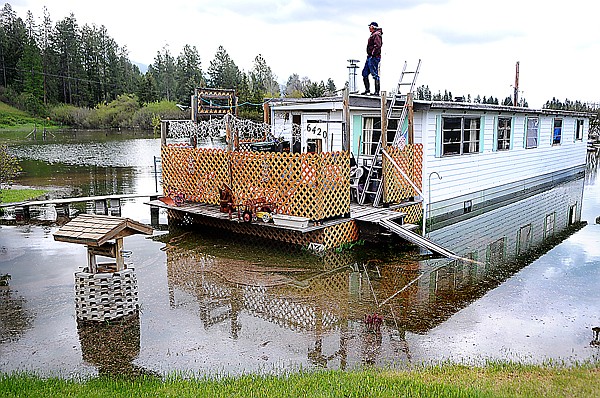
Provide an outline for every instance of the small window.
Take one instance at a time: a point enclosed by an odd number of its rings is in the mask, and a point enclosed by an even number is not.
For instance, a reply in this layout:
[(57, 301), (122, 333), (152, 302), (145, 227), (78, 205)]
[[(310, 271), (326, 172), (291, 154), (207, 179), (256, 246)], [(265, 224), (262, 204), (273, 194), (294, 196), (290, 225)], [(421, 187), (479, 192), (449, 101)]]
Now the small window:
[(552, 144), (555, 145), (561, 145), (562, 129), (563, 120), (558, 118), (556, 118), (555, 120), (554, 118), (553, 135), (553, 139)]
[(472, 210), (472, 200), (468, 200), (464, 202), (464, 213), (470, 213)]
[(537, 117), (527, 117), (526, 138), (526, 148), (537, 148), (538, 144), (539, 119), (538, 117)]
[(478, 117), (442, 117), (442, 156), (459, 155), (479, 152), (480, 139), (481, 119)]
[(577, 119), (576, 124), (576, 129), (575, 136), (576, 140), (583, 140), (583, 134), (584, 124), (584, 120), (580, 119)]
[(508, 118), (501, 117), (498, 118), (497, 135), (497, 150), (499, 151), (510, 150), (511, 131), (511, 127), (512, 119)]

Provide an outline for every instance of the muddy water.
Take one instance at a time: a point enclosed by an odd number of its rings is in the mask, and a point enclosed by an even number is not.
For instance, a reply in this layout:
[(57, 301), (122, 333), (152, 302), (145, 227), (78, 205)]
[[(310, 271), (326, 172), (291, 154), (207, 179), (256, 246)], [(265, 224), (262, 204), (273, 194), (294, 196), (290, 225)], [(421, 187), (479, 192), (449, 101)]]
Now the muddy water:
[[(472, 363), (492, 358), (539, 362), (550, 359), (567, 361), (597, 359), (600, 349), (592, 344), (591, 326), (600, 326), (599, 300), (600, 282), (600, 225), (593, 224), (600, 211), (600, 187), (595, 178), (595, 168), (591, 168), (585, 180), (579, 179), (431, 233), (431, 238), (476, 261), (461, 263), (422, 256), (416, 248), (393, 241), (377, 246), (364, 245), (343, 253), (333, 253), (321, 258), (260, 242), (240, 242), (230, 236), (220, 236), (197, 230), (165, 228), (166, 218), (162, 213), (153, 238), (134, 236), (124, 239), (137, 275), (141, 310), (138, 318), (92, 328), (75, 321), (73, 273), (87, 261), (84, 247), (52, 240), (56, 225), (3, 225), (0, 230), (0, 275), (10, 275), (0, 289), (0, 372), (25, 370), (68, 377), (104, 373), (164, 374), (175, 371), (201, 373), (279, 372), (288, 369), (325, 367), (347, 369), (365, 365), (396, 366), (447, 359)], [(68, 153), (64, 143), (45, 143), (42, 148), (14, 147), (22, 158), (34, 165), (19, 184), (44, 186), (46, 166), (62, 173), (47, 185), (83, 195), (102, 192), (123, 193), (154, 185), (152, 156), (158, 156), (158, 139), (108, 139), (102, 144), (83, 140), (78, 150), (59, 160), (50, 155)], [(150, 224), (150, 212), (141, 199), (125, 201), (121, 215)], [(587, 225), (567, 225), (572, 205)]]

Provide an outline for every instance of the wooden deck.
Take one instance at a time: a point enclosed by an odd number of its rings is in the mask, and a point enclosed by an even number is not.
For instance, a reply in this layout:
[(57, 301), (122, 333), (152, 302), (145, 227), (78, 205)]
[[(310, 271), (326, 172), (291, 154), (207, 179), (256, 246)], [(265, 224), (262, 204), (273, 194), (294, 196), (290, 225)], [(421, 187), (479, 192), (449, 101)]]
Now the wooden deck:
[[(368, 205), (359, 205), (351, 202), (349, 217), (345, 217), (322, 221), (321, 223), (315, 224), (312, 220), (306, 228), (283, 226), (272, 223), (265, 223), (259, 220), (251, 224), (258, 225), (268, 228), (276, 228), (306, 233), (323, 229), (335, 225), (355, 220), (365, 222), (369, 222), (377, 224), (383, 220), (390, 220), (399, 218), (404, 216), (403, 212), (393, 210), (402, 206), (400, 205), (388, 208), (379, 208)], [(213, 218), (225, 221), (229, 221), (229, 214), (220, 212), (219, 206), (194, 203), (185, 203), (179, 206), (165, 202), (161, 200), (152, 200), (146, 203), (146, 204), (160, 208)], [(231, 222), (239, 222), (236, 213), (232, 217)]]

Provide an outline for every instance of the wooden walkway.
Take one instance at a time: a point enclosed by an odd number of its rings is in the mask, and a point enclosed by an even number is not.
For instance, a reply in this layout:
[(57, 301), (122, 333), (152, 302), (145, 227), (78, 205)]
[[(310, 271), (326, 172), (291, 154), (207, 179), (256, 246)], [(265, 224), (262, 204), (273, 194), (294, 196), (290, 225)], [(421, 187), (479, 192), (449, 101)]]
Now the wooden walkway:
[[(367, 222), (379, 225), (408, 241), (432, 252), (452, 259), (472, 262), (476, 261), (462, 257), (412, 231), (419, 226), (412, 224), (405, 224), (402, 219), (399, 223), (393, 221), (403, 218), (405, 214), (400, 211), (396, 211), (407, 204), (393, 206), (389, 208), (383, 208), (351, 203), (349, 217), (343, 217), (324, 221), (316, 225), (312, 222), (305, 228), (284, 226), (258, 221), (252, 223), (269, 228), (278, 228), (305, 233), (322, 229), (334, 225), (351, 221)], [(157, 207), (207, 217), (219, 219), (224, 221), (241, 222), (235, 214), (230, 221), (228, 214), (220, 212), (219, 207), (215, 205), (188, 203), (179, 206), (160, 200), (151, 200), (145, 204)]]
[[(359, 205), (355, 203), (351, 203), (349, 217), (342, 217), (323, 221), (316, 225), (311, 221), (306, 228), (276, 225), (273, 223), (265, 223), (261, 221), (257, 221), (252, 224), (264, 226), (264, 227), (286, 229), (305, 233), (323, 229), (330, 226), (355, 220), (358, 221), (369, 222), (377, 224), (382, 220), (387, 220), (396, 219), (404, 216), (404, 213), (397, 211), (393, 211), (393, 208), (379, 208), (368, 205)], [(229, 214), (220, 212), (219, 206), (194, 203), (187, 203), (177, 206), (157, 199), (145, 203), (149, 205), (170, 210), (174, 210), (195, 215), (219, 219), (225, 221), (229, 220)], [(231, 222), (238, 222), (237, 214), (233, 214)]]
[(116, 199), (120, 200), (123, 199), (143, 197), (147, 197), (151, 198), (160, 196), (160, 194), (156, 192), (152, 193), (142, 194), (119, 194), (95, 196), (65, 198), (42, 200), (38, 200), (7, 203), (0, 203), (0, 208), (15, 207), (46, 206), (44, 205), (61, 205), (80, 202), (93, 202), (101, 200), (107, 200)]

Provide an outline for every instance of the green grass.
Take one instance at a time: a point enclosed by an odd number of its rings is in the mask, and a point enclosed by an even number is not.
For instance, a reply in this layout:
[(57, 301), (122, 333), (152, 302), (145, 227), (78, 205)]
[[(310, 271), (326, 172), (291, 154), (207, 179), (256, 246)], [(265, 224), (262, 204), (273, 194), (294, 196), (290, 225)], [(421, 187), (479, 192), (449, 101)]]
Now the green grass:
[(210, 378), (200, 377), (193, 378), (169, 377), (164, 380), (147, 376), (135, 378), (113, 378), (105, 376), (88, 380), (68, 380), (57, 378), (44, 379), (29, 375), (0, 375), (0, 389), (3, 397), (53, 397), (60, 396), (83, 397), (300, 397), (541, 397), (591, 397), (600, 396), (600, 370), (597, 364), (568, 367), (546, 366), (530, 366), (515, 364), (491, 364), (484, 367), (471, 367), (460, 365), (441, 365), (402, 371), (390, 370), (332, 371), (290, 373), (284, 376), (250, 375), (235, 377)]
[[(24, 133), (29, 134), (37, 124), (37, 129), (40, 135), (43, 130), (45, 120), (42, 118), (34, 117), (5, 103), (0, 102), (0, 133), (3, 135), (0, 138), (12, 138), (21, 137)], [(47, 129), (54, 130), (59, 128), (51, 122), (46, 122)]]
[(19, 202), (36, 198), (47, 193), (49, 190), (33, 189), (4, 189), (0, 191), (0, 203), (8, 203)]

